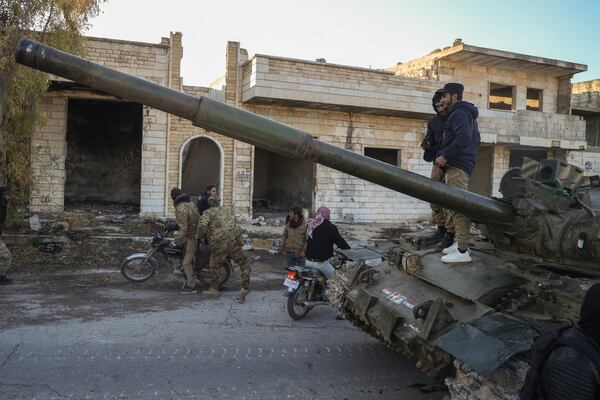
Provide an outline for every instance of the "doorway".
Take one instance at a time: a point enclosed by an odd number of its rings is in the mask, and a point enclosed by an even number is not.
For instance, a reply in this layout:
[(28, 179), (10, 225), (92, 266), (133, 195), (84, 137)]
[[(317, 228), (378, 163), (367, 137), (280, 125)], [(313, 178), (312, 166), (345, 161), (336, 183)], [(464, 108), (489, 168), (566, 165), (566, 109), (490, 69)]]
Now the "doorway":
[(77, 99), (68, 99), (67, 146), (65, 165), (66, 172), (65, 187), (65, 207), (79, 207), (86, 203), (107, 204), (128, 207), (139, 213), (141, 178), (142, 118), (142, 106), (137, 103), (114, 101)]
[(222, 169), (223, 163), (222, 152), (220, 148), (212, 138), (201, 136), (188, 141), (183, 147), (181, 157), (182, 162), (181, 179), (181, 189), (195, 201), (205, 190), (208, 185), (216, 185), (221, 194), (222, 192)]

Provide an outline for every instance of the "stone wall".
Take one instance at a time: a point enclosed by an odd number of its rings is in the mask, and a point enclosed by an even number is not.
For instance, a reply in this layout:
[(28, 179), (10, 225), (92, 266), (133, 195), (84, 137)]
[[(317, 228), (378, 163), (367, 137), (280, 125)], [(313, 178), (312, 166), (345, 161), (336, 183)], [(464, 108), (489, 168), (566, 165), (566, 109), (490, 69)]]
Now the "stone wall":
[(44, 123), (40, 125), (32, 135), (32, 182), (30, 206), (31, 210), (35, 212), (41, 211), (56, 212), (63, 211), (64, 201), (65, 168), (66, 146), (67, 106), (67, 98), (54, 92), (42, 96), (39, 103), (38, 110), (40, 116), (44, 119)]
[[(422, 151), (419, 145), (425, 130), (425, 122), (420, 120), (395, 117), (375, 116), (277, 106), (254, 105), (245, 107), (249, 110), (306, 131), (322, 141), (342, 147), (347, 147), (362, 155), (365, 147), (389, 148), (401, 150), (401, 167), (426, 176), (430, 175), (431, 165), (422, 160)], [(396, 222), (428, 218), (430, 213), (428, 204), (413, 198), (320, 165), (318, 164), (316, 174), (316, 196), (314, 206), (326, 205), (332, 210), (332, 219), (361, 222)], [(351, 123), (352, 139), (348, 144), (348, 129)]]
[(573, 94), (577, 94), (595, 92), (600, 92), (600, 79), (594, 79), (596, 80), (592, 80), (583, 82), (574, 83), (572, 88), (572, 92)]
[(572, 151), (568, 152), (566, 160), (567, 161), (583, 169), (586, 175), (600, 175), (600, 148), (596, 147), (594, 148), (590, 147), (585, 151)]
[(338, 109), (384, 115), (418, 114), (422, 116), (432, 116), (431, 97), (438, 85), (432, 82), (423, 81), (396, 76), (391, 72), (277, 57), (257, 55), (243, 65), (242, 102), (259, 102), (266, 97), (271, 101), (302, 103), (315, 108)]
[[(49, 92), (41, 99), (40, 110), (46, 121), (39, 126), (33, 136), (32, 145), (32, 160), (33, 180), (31, 196), (31, 206), (33, 211), (62, 211), (64, 206), (64, 183), (65, 179), (67, 98), (71, 98), (115, 100), (114, 98), (97, 93), (83, 90), (64, 90), (57, 92)], [(180, 33), (172, 33), (170, 38), (163, 38), (161, 44), (153, 44), (98, 38), (86, 38), (84, 45), (84, 56), (93, 62), (167, 86), (171, 84), (169, 77), (169, 72), (179, 76), (179, 64), (182, 52)], [(147, 215), (163, 215), (165, 211), (167, 134), (168, 128), (167, 114), (145, 106), (143, 112), (142, 164), (140, 188), (141, 193), (140, 204), (141, 213)], [(64, 79), (50, 76), (51, 80), (65, 81)], [(170, 56), (172, 49), (180, 58)]]

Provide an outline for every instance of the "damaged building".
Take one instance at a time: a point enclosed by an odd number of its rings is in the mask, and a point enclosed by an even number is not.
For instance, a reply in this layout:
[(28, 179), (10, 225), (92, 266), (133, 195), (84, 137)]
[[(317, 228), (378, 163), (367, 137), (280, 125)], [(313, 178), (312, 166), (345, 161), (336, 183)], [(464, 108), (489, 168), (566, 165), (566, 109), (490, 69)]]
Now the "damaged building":
[[(184, 86), (180, 70), (183, 53), (181, 33), (173, 33), (156, 44), (87, 37), (84, 56), (97, 63), (197, 96), (207, 96), (299, 128), (328, 143), (428, 176), (431, 165), (423, 161), (420, 143), (432, 114), (431, 97), (448, 80), (465, 84), (464, 100), (475, 103), (480, 110), (479, 126), (483, 138), (470, 190), (486, 195), (498, 195), (499, 180), (507, 169), (520, 164), (522, 157), (565, 159), (598, 174), (598, 137), (589, 133), (599, 114), (597, 97), (587, 96), (596, 108), (580, 105), (580, 95), (597, 89), (597, 85), (571, 85), (573, 75), (587, 69), (586, 65), (473, 46), (457, 41), (449, 47), (384, 70), (377, 70), (259, 54), (251, 55), (236, 42), (227, 43), (224, 75), (208, 87)], [(32, 211), (55, 212), (89, 203), (118, 203), (147, 216), (172, 216), (174, 212), (169, 193), (171, 187), (180, 186), (191, 196), (199, 196), (207, 184), (216, 184), (224, 205), (245, 219), (262, 212), (284, 213), (292, 205), (311, 210), (323, 204), (331, 208), (334, 220), (364, 222), (395, 222), (428, 218), (429, 206), (421, 201), (311, 162), (291, 159), (218, 134), (193, 127), (190, 122), (154, 109), (93, 91), (51, 75), (51, 84), (39, 107), (46, 121), (36, 130), (32, 142), (33, 186), (31, 196)]]

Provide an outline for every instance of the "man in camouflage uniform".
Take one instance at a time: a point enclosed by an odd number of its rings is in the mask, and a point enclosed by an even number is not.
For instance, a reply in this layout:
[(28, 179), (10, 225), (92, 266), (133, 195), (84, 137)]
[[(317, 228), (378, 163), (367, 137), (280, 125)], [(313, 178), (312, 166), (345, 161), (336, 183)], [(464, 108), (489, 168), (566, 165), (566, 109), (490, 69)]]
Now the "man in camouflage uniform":
[(175, 236), (175, 244), (180, 245), (185, 244), (185, 254), (183, 259), (182, 266), (186, 276), (186, 282), (180, 291), (182, 294), (197, 293), (196, 284), (196, 279), (194, 276), (193, 263), (195, 254), (198, 246), (198, 242), (196, 238), (196, 227), (198, 223), (199, 215), (196, 205), (190, 201), (190, 197), (178, 188), (171, 189), (171, 196), (174, 202), (175, 208), (176, 221), (178, 226), (178, 230)]
[[(11, 254), (4, 242), (0, 239), (0, 285), (7, 285), (12, 283), (14, 281), (6, 276), (11, 264), (12, 258)], [(8, 202), (10, 198), (10, 192), (7, 187), (0, 187), (0, 234), (2, 234), (6, 217), (6, 211)]]
[(241, 271), (241, 287), (238, 298), (239, 303), (243, 303), (249, 291), (249, 285), (251, 269), (249, 265), (249, 260), (242, 250), (243, 241), (242, 232), (233, 219), (232, 215), (219, 206), (219, 199), (213, 196), (208, 199), (209, 208), (200, 217), (196, 234), (196, 238), (202, 238), (206, 234), (211, 250), (211, 256), (209, 264), (209, 272), (210, 288), (206, 293), (209, 298), (216, 298), (219, 296), (218, 287), (220, 266), (226, 259), (231, 258), (239, 267)]

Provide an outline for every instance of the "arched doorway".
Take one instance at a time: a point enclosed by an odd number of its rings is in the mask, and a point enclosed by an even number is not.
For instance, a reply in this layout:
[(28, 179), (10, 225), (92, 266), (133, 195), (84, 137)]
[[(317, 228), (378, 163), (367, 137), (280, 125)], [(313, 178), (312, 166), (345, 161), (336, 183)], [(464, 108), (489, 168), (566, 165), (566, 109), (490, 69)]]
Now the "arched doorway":
[(184, 192), (191, 196), (194, 201), (205, 190), (206, 186), (213, 184), (217, 186), (218, 190), (222, 195), (223, 177), (223, 153), (221, 148), (216, 141), (209, 137), (205, 136), (198, 136), (190, 139), (182, 146), (181, 157), (181, 173), (180, 177), (181, 187)]

